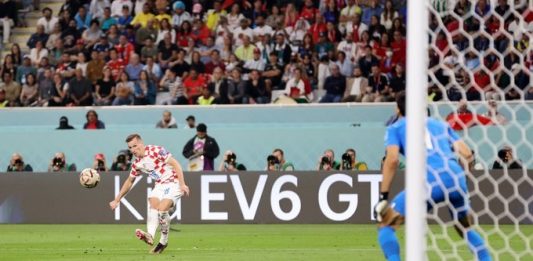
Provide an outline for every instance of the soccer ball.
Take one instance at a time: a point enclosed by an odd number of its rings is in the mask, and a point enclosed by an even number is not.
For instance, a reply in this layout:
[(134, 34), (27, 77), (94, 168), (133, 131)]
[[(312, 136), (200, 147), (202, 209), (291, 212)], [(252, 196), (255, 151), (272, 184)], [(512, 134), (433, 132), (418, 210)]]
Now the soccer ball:
[(80, 174), (80, 183), (83, 187), (88, 188), (93, 188), (97, 186), (100, 180), (100, 175), (95, 169), (89, 168), (85, 168), (87, 169), (82, 170)]

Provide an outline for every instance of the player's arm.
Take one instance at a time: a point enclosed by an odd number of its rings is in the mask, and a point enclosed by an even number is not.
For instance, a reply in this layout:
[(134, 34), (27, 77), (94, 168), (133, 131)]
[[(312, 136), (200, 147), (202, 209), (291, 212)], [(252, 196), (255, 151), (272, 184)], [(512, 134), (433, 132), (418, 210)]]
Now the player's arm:
[(172, 157), (169, 157), (166, 163), (173, 167), (178, 177), (179, 185), (180, 183), (180, 188), (183, 192), (184, 194), (188, 196), (189, 194), (189, 189), (185, 182), (182, 168), (178, 161)]
[(115, 199), (109, 203), (110, 206), (112, 210), (113, 210), (119, 206), (120, 202), (120, 201), (131, 189), (133, 185), (136, 178), (135, 176), (130, 175), (126, 180), (123, 185), (119, 193)]
[(383, 179), (381, 184), (380, 193), (380, 199), (384, 199), (387, 200), (388, 195), (392, 181), (396, 173), (399, 163), (399, 147), (395, 145), (391, 145), (386, 147), (386, 157), (383, 166)]
[(470, 148), (469, 147), (463, 140), (460, 139), (453, 142), (453, 147), (455, 152), (459, 155), (459, 159), (465, 171), (469, 172), (470, 163), (472, 162), (473, 158), (473, 154)]

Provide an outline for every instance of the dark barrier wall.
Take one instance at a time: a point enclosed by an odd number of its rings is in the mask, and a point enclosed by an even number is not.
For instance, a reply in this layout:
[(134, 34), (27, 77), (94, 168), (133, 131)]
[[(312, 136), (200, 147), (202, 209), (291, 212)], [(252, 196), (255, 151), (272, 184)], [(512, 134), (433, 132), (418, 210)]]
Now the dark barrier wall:
[[(191, 197), (183, 197), (172, 217), (184, 223), (372, 223), (372, 206), (377, 203), (381, 175), (375, 172), (355, 173), (334, 173), (300, 172), (282, 174), (276, 173), (252, 172), (226, 174), (228, 173), (186, 173), (186, 179), (191, 190)], [(24, 173), (0, 173), (0, 223), (145, 223), (147, 205), (146, 196), (153, 184), (147, 177), (138, 178), (132, 191), (125, 197), (119, 209), (111, 211), (107, 204), (116, 196), (128, 173), (102, 173), (100, 185), (93, 189), (85, 189), (79, 185), (77, 173), (44, 173), (40, 174)], [(505, 175), (501, 172), (494, 172), (489, 175), (480, 173), (474, 175), (478, 185), (470, 184), (472, 203), (480, 223), (514, 223), (532, 223), (533, 203), (533, 184), (531, 175), (521, 172), (513, 172)], [(393, 187), (392, 195), (396, 194), (403, 186), (403, 175), (399, 173)], [(445, 219), (450, 219), (443, 207), (438, 213)], [(485, 201), (480, 200), (480, 195), (484, 195)]]

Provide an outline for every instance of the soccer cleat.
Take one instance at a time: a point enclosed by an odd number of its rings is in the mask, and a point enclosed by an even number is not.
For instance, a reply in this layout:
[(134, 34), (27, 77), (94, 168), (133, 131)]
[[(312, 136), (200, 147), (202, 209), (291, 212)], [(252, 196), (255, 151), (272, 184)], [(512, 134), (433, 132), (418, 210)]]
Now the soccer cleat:
[(136, 229), (135, 234), (137, 238), (152, 246), (154, 244), (152, 236), (150, 234), (143, 231), (139, 229)]
[(159, 254), (163, 252), (163, 251), (168, 245), (169, 244), (162, 245), (164, 244), (158, 243), (156, 247), (154, 247), (151, 251), (151, 253), (155, 254)]

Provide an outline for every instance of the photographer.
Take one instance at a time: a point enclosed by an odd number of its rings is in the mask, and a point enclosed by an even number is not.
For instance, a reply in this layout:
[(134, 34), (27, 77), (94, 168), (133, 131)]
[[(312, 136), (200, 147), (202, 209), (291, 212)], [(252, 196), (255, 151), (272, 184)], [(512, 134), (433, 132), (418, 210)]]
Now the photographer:
[(334, 170), (339, 170), (340, 168), (340, 163), (334, 160), (334, 153), (332, 149), (327, 149), (324, 153), (322, 157), (320, 158), (317, 170), (323, 170), (327, 171)]
[(368, 170), (368, 165), (364, 162), (357, 161), (356, 156), (357, 155), (355, 150), (351, 148), (350, 148), (346, 150), (346, 151), (342, 156), (342, 163), (340, 167), (341, 170), (349, 170), (364, 171)]
[(230, 150), (229, 150), (224, 153), (224, 159), (221, 163), (219, 167), (219, 171), (226, 171), (230, 172), (235, 171), (246, 171), (246, 167), (242, 164), (241, 164), (236, 161), (237, 157), (235, 153)]
[(131, 167), (131, 156), (128, 150), (120, 150), (118, 154), (111, 167), (111, 171), (128, 171)]
[(505, 147), (498, 151), (498, 159), (495, 160), (493, 164), (493, 169), (505, 169), (503, 168), (512, 169), (521, 169), (522, 165), (520, 161), (516, 159), (514, 159), (513, 154), (512, 148), (508, 147)]
[(28, 164), (25, 164), (22, 157), (19, 153), (14, 153), (11, 157), (10, 161), (10, 165), (7, 168), (7, 172), (23, 172), (21, 171), (27, 172), (31, 172), (33, 171), (32, 167)]
[(93, 162), (92, 168), (98, 171), (99, 172), (105, 172), (109, 170), (107, 167), (107, 165), (105, 157), (103, 153), (99, 153), (95, 155), (95, 158)]
[(267, 157), (267, 171), (294, 171), (294, 166), (291, 162), (287, 162), (284, 157), (284, 151), (278, 148), (274, 150), (272, 154)]
[(74, 164), (67, 164), (65, 154), (62, 152), (57, 152), (54, 157), (51, 161), (49, 166), (48, 169), (49, 172), (59, 172), (72, 171), (76, 171), (76, 165)]

